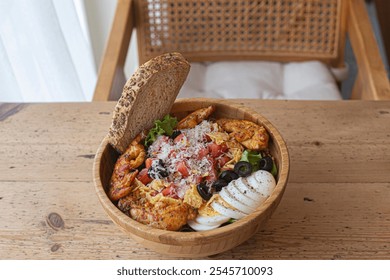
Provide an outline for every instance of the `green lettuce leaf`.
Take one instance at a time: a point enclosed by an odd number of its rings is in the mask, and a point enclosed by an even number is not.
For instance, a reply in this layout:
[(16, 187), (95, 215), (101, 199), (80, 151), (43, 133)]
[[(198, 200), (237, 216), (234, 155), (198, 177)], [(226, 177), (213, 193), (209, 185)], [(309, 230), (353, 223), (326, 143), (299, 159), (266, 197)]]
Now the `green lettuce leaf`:
[(272, 171), (271, 169), (271, 174), (275, 177), (276, 177), (278, 172), (277, 167), (275, 163), (275, 160), (273, 163)]
[(156, 120), (155, 122), (155, 126), (151, 129), (146, 137), (145, 142), (145, 146), (149, 146), (156, 140), (159, 135), (164, 135), (171, 136), (173, 132), (174, 128), (177, 124), (178, 122), (176, 118), (169, 115), (167, 115), (161, 120)]
[(161, 132), (162, 129), (166, 135), (171, 136), (173, 132), (174, 128), (177, 124), (178, 122), (176, 118), (169, 115), (166, 115), (163, 119), (162, 121), (158, 120), (155, 123), (156, 127), (159, 127)]
[(262, 157), (261, 154), (254, 151), (246, 150), (245, 149), (240, 160), (243, 161), (245, 161), (251, 163), (253, 170), (253, 172), (259, 170), (259, 162)]

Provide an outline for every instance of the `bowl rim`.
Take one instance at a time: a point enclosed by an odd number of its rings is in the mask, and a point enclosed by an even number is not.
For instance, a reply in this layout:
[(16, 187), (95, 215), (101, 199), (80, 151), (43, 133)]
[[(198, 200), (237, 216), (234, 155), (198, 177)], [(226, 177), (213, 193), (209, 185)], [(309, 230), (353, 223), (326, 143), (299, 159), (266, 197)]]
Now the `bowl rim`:
[[(117, 208), (108, 197), (101, 182), (100, 173), (103, 153), (109, 144), (107, 135), (102, 140), (95, 155), (93, 166), (93, 175), (95, 190), (100, 202), (107, 213), (113, 221), (128, 233), (134, 234), (143, 239), (170, 245), (174, 244), (179, 245), (191, 245), (204, 243), (206, 239), (213, 240), (220, 239), (242, 231), (243, 226), (249, 226), (265, 215), (271, 216), (276, 207), (279, 203), (285, 190), (289, 174), (289, 165), (290, 159), (286, 143), (279, 132), (270, 121), (260, 114), (247, 107), (233, 101), (205, 98), (185, 98), (176, 100), (171, 111), (178, 107), (192, 102), (196, 108), (204, 107), (209, 105), (226, 106), (236, 110), (243, 116), (243, 119), (250, 117), (265, 126), (273, 141), (280, 151), (280, 158), (278, 166), (278, 179), (276, 187), (268, 199), (252, 213), (237, 221), (231, 224), (208, 231), (196, 232), (186, 232), (170, 231), (154, 228), (140, 223), (132, 219)], [(270, 213), (266, 210), (276, 203), (274, 208)], [(131, 228), (130, 233), (127, 229)]]

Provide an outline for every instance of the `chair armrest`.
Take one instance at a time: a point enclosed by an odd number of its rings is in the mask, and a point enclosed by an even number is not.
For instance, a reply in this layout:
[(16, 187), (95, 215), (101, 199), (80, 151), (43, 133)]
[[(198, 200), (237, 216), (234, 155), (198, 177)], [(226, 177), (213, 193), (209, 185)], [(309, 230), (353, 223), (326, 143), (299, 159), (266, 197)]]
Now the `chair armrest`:
[(124, 66), (134, 25), (134, 21), (132, 16), (133, 10), (133, 0), (118, 0), (113, 23), (100, 68), (94, 94), (93, 101), (106, 101), (121, 93), (126, 80), (124, 72)]
[(357, 62), (359, 74), (358, 80), (360, 93), (353, 92), (355, 98), (378, 100), (390, 100), (390, 87), (387, 75), (379, 50), (365, 5), (364, 0), (349, 0), (349, 14), (347, 27), (353, 51)]

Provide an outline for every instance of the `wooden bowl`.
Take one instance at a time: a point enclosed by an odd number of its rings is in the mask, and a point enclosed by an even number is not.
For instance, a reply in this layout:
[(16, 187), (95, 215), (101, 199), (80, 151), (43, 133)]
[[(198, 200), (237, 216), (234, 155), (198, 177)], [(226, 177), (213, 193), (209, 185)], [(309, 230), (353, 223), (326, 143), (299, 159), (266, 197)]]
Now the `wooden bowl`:
[(178, 257), (189, 257), (194, 258), (207, 256), (223, 252), (235, 247), (248, 239), (264, 226), (280, 202), (286, 186), (289, 172), (289, 156), (285, 142), (274, 126), (262, 116), (242, 106), (221, 100), (207, 99), (183, 99), (175, 102), (171, 111), (178, 119), (197, 109), (211, 105), (216, 105), (216, 111), (214, 115), (218, 118), (224, 117), (250, 120), (263, 125), (270, 134), (270, 152), (274, 156), (278, 168), (277, 185), (270, 197), (252, 213), (244, 218), (233, 223), (213, 230), (201, 232), (175, 232), (157, 229), (142, 224), (132, 219), (120, 211), (110, 200), (106, 194), (114, 165), (118, 157), (118, 153), (111, 147), (106, 137), (99, 146), (94, 162), (94, 180), (96, 192), (103, 207), (113, 221), (125, 232), (138, 242), (151, 249), (160, 253)]

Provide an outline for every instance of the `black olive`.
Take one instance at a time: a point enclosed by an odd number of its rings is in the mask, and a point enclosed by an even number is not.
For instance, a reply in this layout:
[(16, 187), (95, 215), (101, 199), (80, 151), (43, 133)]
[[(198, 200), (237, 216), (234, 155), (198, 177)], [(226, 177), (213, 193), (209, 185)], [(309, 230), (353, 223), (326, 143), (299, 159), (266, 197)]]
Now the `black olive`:
[(248, 162), (244, 161), (240, 161), (236, 163), (234, 167), (234, 172), (240, 177), (245, 177), (249, 176), (252, 172), (252, 165)]
[(259, 162), (259, 168), (260, 170), (264, 170), (270, 172), (272, 172), (271, 171), (273, 167), (273, 160), (270, 156), (266, 156), (266, 157), (261, 158)]
[(163, 178), (169, 177), (167, 176), (169, 175), (168, 172), (165, 170), (159, 170), (159, 175)]
[(207, 183), (203, 182), (197, 185), (197, 190), (199, 194), (203, 199), (207, 201), (212, 197), (212, 193), (210, 192), (209, 187), (205, 184)]
[(182, 133), (180, 130), (174, 130), (171, 136), (169, 137), (172, 139), (174, 139)]
[(151, 166), (148, 171), (148, 174), (150, 178), (155, 179), (159, 179), (163, 178), (168, 177), (169, 174), (165, 168), (164, 163), (160, 158), (158, 161), (153, 161)]
[(221, 179), (227, 182), (228, 183), (229, 183), (233, 180), (238, 179), (239, 177), (234, 171), (230, 170), (226, 170), (224, 171), (220, 174), (219, 179)]
[(217, 192), (219, 192), (223, 189), (222, 188), (228, 185), (228, 181), (227, 183), (226, 181), (222, 179), (218, 179), (212, 184), (212, 188)]

